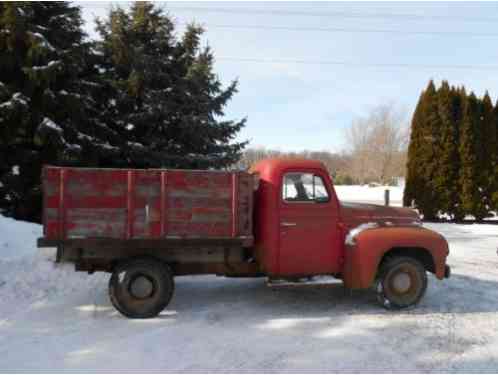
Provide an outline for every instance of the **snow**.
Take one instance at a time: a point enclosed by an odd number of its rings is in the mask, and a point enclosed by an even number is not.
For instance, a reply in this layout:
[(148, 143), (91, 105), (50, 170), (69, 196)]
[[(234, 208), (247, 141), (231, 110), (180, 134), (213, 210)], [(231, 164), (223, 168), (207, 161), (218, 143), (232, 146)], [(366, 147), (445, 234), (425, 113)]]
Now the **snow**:
[(41, 227), (40, 225), (14, 220), (0, 215), (0, 261), (17, 259), (27, 255), (32, 256), (36, 251), (31, 241), (41, 236)]
[(379, 224), (374, 222), (367, 222), (369, 223), (364, 223), (350, 230), (345, 238), (345, 245), (355, 245), (356, 240), (355, 242), (356, 237), (359, 234), (363, 231), (370, 229), (376, 228), (380, 225)]
[(94, 141), (95, 139), (92, 137), (87, 135), (80, 132), (78, 132), (77, 135), (78, 139), (82, 139), (90, 141)]
[[(268, 287), (264, 278), (231, 279), (213, 276), (185, 276), (176, 278), (176, 290), (172, 302), (158, 318), (146, 320), (128, 320), (114, 310), (106, 294), (108, 275), (76, 273), (71, 265), (54, 265), (54, 249), (36, 250), (36, 238), (41, 236), (41, 226), (0, 217), (0, 371), (5, 372), (33, 371), (130, 372), (391, 372), (495, 372), (498, 367), (498, 255), (498, 226), (486, 224), (424, 224), (429, 228), (442, 233), (450, 243), (449, 263), (452, 267), (452, 278), (440, 282), (430, 275), (427, 295), (416, 308), (402, 311), (388, 311), (376, 305), (374, 295), (368, 291), (345, 292), (339, 282), (328, 282), (321, 285), (288, 285)], [(355, 198), (356, 194), (340, 187), (343, 195)]]
[(51, 61), (45, 65), (41, 66), (34, 66), (30, 68), (34, 70), (36, 70), (35, 71), (48, 69), (49, 68), (55, 65), (56, 65), (60, 64), (60, 60), (53, 60)]
[(402, 206), (403, 189), (402, 187), (394, 186), (382, 186), (370, 187), (367, 185), (337, 185), (334, 186), (337, 195), (340, 200), (347, 201), (361, 202), (368, 203), (383, 204), (384, 200), (384, 194), (385, 190), (390, 190), (390, 205), (395, 206)]
[(104, 53), (101, 51), (94, 48), (91, 48), (90, 50), (92, 54), (96, 55), (97, 56), (104, 56)]
[(13, 94), (12, 99), (24, 105), (27, 105), (27, 103), (23, 96), (20, 92), (17, 92)]
[(141, 143), (128, 141), (127, 144), (132, 147), (139, 148), (144, 148), (146, 147), (142, 144)]
[(11, 100), (4, 102), (0, 104), (0, 108), (2, 108), (11, 107), (12, 105), (13, 104)]
[(42, 42), (42, 45), (51, 51), (55, 51), (55, 49), (50, 43), (41, 33), (37, 32), (28, 32)]
[(24, 106), (27, 106), (27, 101), (25, 100), (30, 100), (21, 94), (23, 93), (17, 92), (15, 93), (14, 93), (9, 101), (4, 102), (0, 104), (0, 108), (4, 108), (13, 106), (14, 103), (20, 104)]
[(44, 117), (44, 118), (40, 124), (39, 127), (47, 127), (61, 133), (63, 132), (62, 128), (49, 118), (48, 117)]
[(117, 150), (118, 148), (109, 144), (107, 141), (103, 143), (99, 142), (96, 142), (95, 138), (92, 137), (87, 135), (80, 132), (79, 131), (77, 135), (78, 139), (83, 139), (88, 141), (92, 141), (94, 146), (96, 146), (101, 147), (108, 150)]

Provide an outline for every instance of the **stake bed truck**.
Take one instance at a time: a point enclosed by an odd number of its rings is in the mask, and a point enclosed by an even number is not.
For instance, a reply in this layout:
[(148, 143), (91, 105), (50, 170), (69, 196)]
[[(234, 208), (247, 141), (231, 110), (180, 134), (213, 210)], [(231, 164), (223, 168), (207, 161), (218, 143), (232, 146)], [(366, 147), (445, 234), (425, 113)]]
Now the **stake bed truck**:
[(337, 199), (331, 178), (321, 162), (295, 159), (269, 159), (257, 163), (249, 172), (176, 170), (100, 169), (45, 167), (42, 174), (44, 198), (44, 235), (38, 241), (38, 247), (57, 247), (56, 262), (73, 262), (77, 271), (102, 271), (111, 273), (109, 284), (109, 298), (118, 311), (129, 318), (146, 318), (156, 316), (167, 306), (173, 295), (175, 275), (213, 274), (231, 277), (266, 277), (270, 279), (291, 280), (318, 275), (331, 275), (341, 280), (347, 289), (373, 288), (381, 305), (387, 308), (403, 308), (416, 304), (424, 295), (427, 285), (427, 272), (433, 273), (438, 280), (450, 276), (450, 268), (445, 264), (449, 252), (447, 242), (441, 235), (423, 227), (416, 212), (410, 209), (342, 202)]

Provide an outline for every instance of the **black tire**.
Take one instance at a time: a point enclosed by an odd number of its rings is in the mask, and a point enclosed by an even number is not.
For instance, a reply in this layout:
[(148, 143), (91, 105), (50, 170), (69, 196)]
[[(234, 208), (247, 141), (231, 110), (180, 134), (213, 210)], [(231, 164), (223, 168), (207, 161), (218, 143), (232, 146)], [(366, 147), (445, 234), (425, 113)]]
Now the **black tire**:
[(427, 287), (427, 276), (426, 271), (422, 263), (414, 258), (398, 256), (386, 259), (381, 266), (379, 274), (375, 284), (375, 290), (378, 302), (387, 309), (401, 309), (416, 305), (425, 294)]
[(170, 267), (156, 259), (148, 257), (140, 257), (131, 259), (118, 264), (114, 269), (111, 277), (109, 281), (109, 294), (110, 300), (113, 305), (120, 313), (129, 318), (135, 318), (142, 319), (155, 317), (168, 305), (172, 297), (174, 290), (174, 283), (173, 274)]

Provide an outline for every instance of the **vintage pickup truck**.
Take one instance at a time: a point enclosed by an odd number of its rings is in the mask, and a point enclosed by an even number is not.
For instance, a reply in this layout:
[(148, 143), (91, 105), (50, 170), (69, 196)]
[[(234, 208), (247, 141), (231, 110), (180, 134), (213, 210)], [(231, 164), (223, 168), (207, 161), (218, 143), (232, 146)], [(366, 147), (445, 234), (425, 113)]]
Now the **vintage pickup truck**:
[(66, 168), (46, 166), (43, 171), (44, 209), (44, 236), (38, 240), (38, 247), (57, 247), (56, 262), (73, 262), (77, 271), (110, 271), (109, 292), (110, 300), (118, 311), (130, 318), (153, 318), (166, 307), (173, 296), (175, 275), (214, 274), (229, 277), (266, 277), (270, 279), (291, 280), (318, 275), (331, 275), (342, 280), (345, 287), (351, 289), (373, 288), (382, 306), (395, 309), (414, 305), (423, 297), (427, 286), (427, 270), (441, 280), (451, 274), (446, 262), (449, 251), (447, 241), (440, 235), (423, 227), (416, 212), (411, 209), (341, 202), (337, 198), (331, 178), (322, 163), (310, 160), (290, 159), (270, 159), (259, 162), (248, 171), (143, 170)]

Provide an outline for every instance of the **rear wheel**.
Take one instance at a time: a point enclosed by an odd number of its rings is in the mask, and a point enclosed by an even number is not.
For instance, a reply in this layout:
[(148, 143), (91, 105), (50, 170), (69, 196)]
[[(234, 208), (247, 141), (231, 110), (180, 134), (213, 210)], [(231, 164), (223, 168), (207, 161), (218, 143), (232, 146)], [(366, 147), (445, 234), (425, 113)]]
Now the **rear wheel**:
[(415, 259), (408, 257), (392, 257), (383, 262), (375, 286), (378, 302), (384, 307), (390, 309), (399, 309), (411, 306), (416, 305), (425, 294), (427, 287), (427, 277), (425, 268), (421, 262)]
[(129, 318), (149, 318), (157, 316), (168, 304), (172, 297), (174, 289), (174, 283), (172, 271), (168, 266), (153, 258), (134, 258), (121, 263), (116, 266), (109, 281), (109, 297), (114, 307), (125, 316)]

